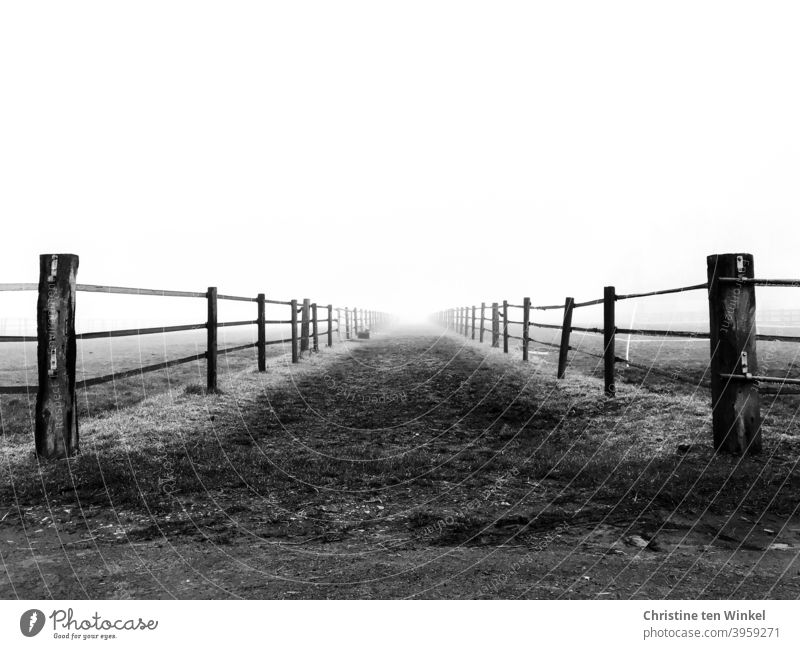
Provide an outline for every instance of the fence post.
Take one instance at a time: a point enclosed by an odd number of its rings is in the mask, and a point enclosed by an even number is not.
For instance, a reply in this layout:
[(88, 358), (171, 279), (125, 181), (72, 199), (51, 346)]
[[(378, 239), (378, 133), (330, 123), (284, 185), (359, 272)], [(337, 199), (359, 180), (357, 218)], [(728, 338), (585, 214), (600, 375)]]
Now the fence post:
[(350, 340), (350, 319), (349, 308), (345, 307), (344, 311), (345, 313), (345, 336), (346, 340)]
[(616, 295), (614, 286), (606, 286), (604, 289), (604, 326), (603, 330), (604, 342), (604, 365), (605, 393), (609, 396), (615, 396), (615, 335), (616, 331), (615, 320), (615, 307)]
[(59, 459), (74, 456), (79, 449), (77, 411), (75, 398), (76, 376), (76, 344), (75, 329), (76, 277), (80, 257), (72, 254), (42, 254), (40, 258), (40, 270), (37, 309), (37, 341), (38, 385), (35, 416), (35, 445), (37, 454), (44, 459)]
[(301, 354), (309, 349), (309, 332), (310, 310), (310, 299), (306, 298), (303, 299), (301, 315), (300, 346), (300, 350)]
[[(762, 449), (759, 389), (748, 376), (758, 374), (755, 319), (755, 286), (741, 281), (754, 277), (753, 254), (721, 254), (707, 256), (707, 268), (709, 291), (713, 441), (715, 450), (736, 454), (757, 453)], [(733, 278), (740, 281), (721, 282), (722, 277)]]
[(258, 312), (257, 319), (257, 345), (258, 367), (258, 372), (266, 372), (266, 366), (265, 309), (265, 294), (259, 293), (257, 297)]
[(529, 356), (529, 331), (530, 309), (531, 301), (529, 297), (523, 297), (523, 317), (522, 340), (522, 347), (523, 361), (527, 361)]
[(353, 334), (357, 339), (358, 333), (358, 310), (355, 306), (353, 309)]
[(507, 300), (503, 300), (503, 351), (507, 354), (509, 350), (509, 344), (508, 321), (508, 304)]
[(296, 299), (292, 299), (290, 304), (291, 308), (291, 353), (292, 363), (299, 363), (298, 344), (298, 303)]
[(485, 302), (481, 302), (480, 315), (479, 339), (479, 343), (483, 344), (484, 340), (485, 318)]
[(557, 377), (559, 379), (565, 378), (565, 375), (568, 358), (572, 319), (574, 304), (574, 299), (571, 297), (566, 297), (565, 302), (558, 362)]
[[(327, 305), (328, 315), (328, 319), (327, 326), (328, 324), (327, 341), (327, 346), (332, 348), (333, 344), (333, 316), (333, 308), (331, 304)], [(337, 317), (337, 328), (338, 330), (339, 323)]]
[(471, 305), (471, 339), (475, 341), (476, 312), (476, 308), (475, 305)]
[(207, 311), (208, 315), (207, 324), (207, 390), (209, 393), (217, 391), (217, 287), (209, 287), (207, 293)]
[(312, 329), (313, 351), (317, 352), (319, 351), (318, 330), (318, 315), (317, 306), (316, 302), (311, 305), (312, 319)]
[(492, 302), (492, 347), (499, 348), (499, 315), (498, 308), (499, 306), (497, 302)]

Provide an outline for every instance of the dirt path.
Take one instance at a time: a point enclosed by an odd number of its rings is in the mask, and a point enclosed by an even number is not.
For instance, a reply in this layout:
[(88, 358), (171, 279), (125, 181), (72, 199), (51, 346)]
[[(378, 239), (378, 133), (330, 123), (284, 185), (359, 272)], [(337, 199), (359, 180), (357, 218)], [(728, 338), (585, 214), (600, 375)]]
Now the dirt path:
[(486, 348), (423, 330), (344, 344), (293, 367), (274, 364), (266, 376), (248, 370), (229, 379), (218, 397), (186, 393), (155, 399), (84, 425), (82, 457), (41, 471), (28, 452), (7, 448), (2, 476), (5, 507), (0, 513), (0, 593), (3, 597), (358, 598), (725, 598), (796, 597), (800, 591), (800, 521), (797, 517), (797, 441), (783, 440), (769, 457), (741, 460), (713, 458), (707, 446), (707, 405), (627, 387), (613, 402), (600, 397), (596, 379), (576, 377), (555, 384), (545, 358), (524, 365)]

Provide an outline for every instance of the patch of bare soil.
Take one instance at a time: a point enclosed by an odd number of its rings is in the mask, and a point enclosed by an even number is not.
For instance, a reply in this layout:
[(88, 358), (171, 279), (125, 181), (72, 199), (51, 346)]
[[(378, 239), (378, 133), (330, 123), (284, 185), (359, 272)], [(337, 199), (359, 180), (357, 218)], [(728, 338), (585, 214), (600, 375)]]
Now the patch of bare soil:
[(491, 349), (426, 330), (356, 340), (292, 366), (273, 364), (265, 375), (248, 370), (226, 379), (219, 396), (186, 392), (173, 398), (160, 397), (104, 418), (84, 421), (81, 457), (39, 467), (23, 438), (6, 444), (0, 477), (4, 507), (0, 512), (0, 594), (5, 597), (106, 598), (795, 598), (799, 588), (798, 439), (777, 421), (765, 435), (765, 453), (751, 458), (716, 457), (710, 447), (709, 408), (705, 395), (668, 395), (625, 384), (616, 399), (605, 399), (596, 378), (575, 375), (557, 383), (543, 358), (524, 364)]

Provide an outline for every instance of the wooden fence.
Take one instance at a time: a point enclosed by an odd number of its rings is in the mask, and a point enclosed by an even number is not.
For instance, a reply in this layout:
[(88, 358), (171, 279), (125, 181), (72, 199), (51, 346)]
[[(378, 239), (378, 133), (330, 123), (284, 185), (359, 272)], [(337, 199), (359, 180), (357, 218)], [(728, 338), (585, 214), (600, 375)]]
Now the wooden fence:
[[(37, 342), (38, 385), (0, 386), (0, 394), (36, 394), (35, 439), (37, 453), (45, 459), (69, 457), (78, 452), (78, 430), (75, 390), (201, 360), (206, 360), (207, 391), (217, 391), (217, 362), (219, 356), (255, 347), (258, 371), (266, 372), (266, 346), (290, 343), (292, 363), (298, 363), (303, 352), (319, 351), (319, 341), (322, 337), (328, 347), (333, 346), (333, 333), (341, 335), (339, 326), (343, 309), (346, 340), (364, 331), (375, 330), (386, 318), (386, 314), (374, 310), (320, 305), (307, 299), (300, 301), (267, 299), (263, 292), (254, 297), (219, 294), (216, 287), (208, 287), (206, 291), (182, 291), (76, 284), (79, 256), (70, 254), (41, 254), (39, 283), (0, 283), (0, 291), (38, 291), (36, 336), (0, 335), (0, 343)], [(75, 333), (76, 296), (78, 292), (155, 296), (204, 299), (207, 303), (207, 318), (205, 322), (181, 325)], [(205, 352), (82, 380), (76, 381), (76, 349), (78, 340), (120, 337), (197, 330), (207, 331), (207, 346)], [(257, 325), (257, 342), (219, 349), (217, 341), (218, 328)], [(256, 319), (219, 322), (217, 303), (221, 300), (256, 303)], [(270, 325), (290, 325), (290, 338), (266, 339), (266, 328)], [(266, 319), (267, 304), (285, 307), (288, 311), (286, 319)], [(320, 318), (326, 323), (326, 331), (319, 331)]]
[[(491, 346), (499, 348), (501, 337), (504, 352), (509, 353), (509, 339), (521, 340), (522, 360), (528, 361), (530, 342), (558, 349), (557, 379), (565, 378), (569, 351), (575, 351), (595, 357), (603, 362), (605, 393), (612, 398), (615, 393), (615, 366), (619, 362), (675, 380), (682, 380), (677, 374), (630, 362), (615, 355), (615, 338), (618, 333), (646, 336), (710, 339), (710, 382), (698, 384), (711, 390), (714, 446), (717, 450), (736, 454), (757, 453), (762, 449), (759, 395), (763, 384), (800, 385), (800, 379), (758, 375), (756, 341), (800, 342), (800, 336), (757, 334), (755, 318), (755, 286), (800, 287), (800, 279), (755, 279), (752, 254), (734, 254), (710, 255), (707, 259), (707, 283), (640, 293), (618, 294), (614, 286), (605, 286), (602, 298), (579, 302), (567, 296), (563, 304), (534, 306), (528, 296), (519, 304), (511, 304), (506, 301), (446, 309), (435, 314), (436, 321), (460, 334), (483, 343), (485, 333), (491, 333)], [(615, 306), (618, 301), (692, 291), (707, 290), (709, 306), (709, 332), (616, 327)], [(594, 305), (603, 305), (603, 328), (572, 326), (573, 310)], [(603, 335), (603, 354), (596, 354), (570, 346), (570, 334), (574, 331)], [(563, 310), (562, 325), (546, 324), (530, 319), (533, 311)], [(536, 340), (530, 336), (530, 327), (560, 330), (560, 344)], [(521, 326), (522, 336), (510, 335), (509, 328), (511, 324)], [(509, 309), (521, 310), (521, 319), (509, 319)]]

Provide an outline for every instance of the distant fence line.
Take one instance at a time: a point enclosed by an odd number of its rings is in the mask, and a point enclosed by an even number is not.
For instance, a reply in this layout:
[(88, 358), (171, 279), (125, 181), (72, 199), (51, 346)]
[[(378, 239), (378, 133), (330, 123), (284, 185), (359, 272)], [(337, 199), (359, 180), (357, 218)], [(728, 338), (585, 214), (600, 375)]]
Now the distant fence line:
[[(303, 352), (318, 351), (320, 338), (324, 336), (328, 347), (333, 346), (333, 333), (341, 339), (340, 324), (343, 310), (346, 339), (377, 328), (386, 320), (387, 315), (381, 311), (318, 304), (307, 298), (300, 301), (267, 299), (262, 292), (254, 297), (219, 294), (216, 287), (208, 287), (207, 291), (182, 291), (76, 284), (79, 256), (70, 254), (40, 254), (40, 283), (0, 283), (0, 291), (38, 291), (36, 336), (1, 335), (0, 342), (37, 342), (38, 385), (0, 386), (0, 394), (37, 394), (35, 425), (36, 452), (45, 459), (69, 457), (78, 452), (78, 432), (75, 390), (201, 360), (206, 360), (207, 391), (217, 391), (217, 360), (219, 356), (255, 347), (259, 372), (266, 372), (266, 346), (290, 343), (292, 363), (298, 363)], [(75, 333), (76, 292), (195, 298), (207, 300), (207, 320), (202, 323)], [(82, 380), (76, 381), (76, 341), (197, 330), (207, 331), (207, 343), (205, 352)], [(257, 342), (219, 349), (217, 342), (218, 328), (257, 325)], [(218, 322), (218, 300), (257, 303), (257, 317), (251, 320)], [(266, 340), (267, 325), (290, 325), (290, 337)], [(288, 307), (288, 319), (266, 319), (266, 304)], [(320, 331), (320, 310), (324, 311), (325, 331)]]
[[(530, 342), (558, 349), (557, 379), (565, 378), (569, 351), (575, 351), (603, 360), (605, 393), (613, 398), (615, 391), (615, 365), (620, 362), (679, 381), (687, 381), (684, 377), (658, 368), (636, 364), (615, 355), (615, 338), (616, 334), (703, 339), (710, 339), (710, 382), (698, 385), (711, 389), (714, 443), (715, 449), (736, 454), (757, 453), (762, 448), (759, 392), (760, 384), (800, 385), (800, 379), (758, 375), (756, 341), (800, 342), (800, 336), (757, 334), (755, 318), (755, 286), (800, 287), (800, 279), (755, 279), (752, 254), (735, 253), (707, 256), (707, 283), (653, 291), (618, 295), (614, 286), (605, 286), (602, 298), (579, 302), (567, 296), (563, 304), (533, 305), (528, 297), (523, 298), (522, 304), (510, 304), (507, 300), (446, 309), (435, 313), (435, 319), (442, 325), (483, 343), (485, 334), (491, 336), (491, 346), (499, 348), (502, 338), (503, 352), (508, 353), (510, 339), (522, 340), (522, 360), (528, 361)], [(615, 323), (615, 306), (617, 301), (686, 292), (706, 289), (709, 302), (709, 332), (701, 332), (644, 328), (620, 328)], [(572, 326), (574, 308), (603, 305), (603, 328)], [(603, 354), (597, 354), (570, 346), (570, 334), (574, 331), (603, 335)], [(531, 321), (531, 311), (563, 310), (562, 325), (557, 325)], [(530, 335), (530, 327), (561, 330), (560, 344), (533, 339)], [(509, 320), (509, 309), (522, 309), (522, 320)], [(509, 323), (522, 326), (522, 337), (509, 334)]]

